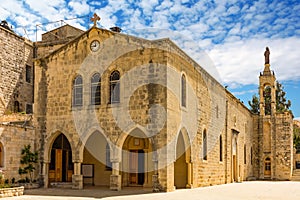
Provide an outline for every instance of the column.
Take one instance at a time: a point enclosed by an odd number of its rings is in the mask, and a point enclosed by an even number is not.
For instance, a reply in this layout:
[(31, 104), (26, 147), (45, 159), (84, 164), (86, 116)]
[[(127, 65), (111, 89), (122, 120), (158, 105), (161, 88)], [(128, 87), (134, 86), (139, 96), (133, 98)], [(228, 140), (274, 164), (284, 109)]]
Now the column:
[(48, 188), (49, 186), (48, 187), (49, 179), (48, 181), (49, 175), (48, 177), (49, 173), (49, 160), (48, 162), (44, 162), (42, 165), (42, 172), (40, 176), (41, 182), (43, 182), (44, 188)]
[(74, 161), (74, 174), (72, 176), (72, 188), (75, 189), (83, 189), (83, 177), (81, 173), (81, 165), (82, 161)]
[(186, 188), (192, 188), (192, 164), (193, 163), (189, 162), (187, 164), (187, 170), (188, 176), (187, 179), (188, 177)]
[(119, 160), (112, 160), (112, 175), (110, 177), (110, 188), (111, 190), (120, 191), (121, 189), (121, 175), (119, 173), (120, 168), (120, 164)]
[(152, 184), (153, 192), (160, 192), (162, 191), (161, 187), (159, 183), (158, 176), (158, 163), (157, 152), (153, 152), (152, 156), (152, 160), (154, 167), (154, 175), (152, 175)]

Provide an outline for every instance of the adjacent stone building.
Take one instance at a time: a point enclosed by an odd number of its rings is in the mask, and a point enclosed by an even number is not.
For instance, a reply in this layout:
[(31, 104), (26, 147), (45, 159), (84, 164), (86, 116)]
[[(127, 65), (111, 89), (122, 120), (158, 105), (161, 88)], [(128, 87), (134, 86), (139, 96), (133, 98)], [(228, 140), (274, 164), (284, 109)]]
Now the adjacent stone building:
[[(149, 40), (95, 27), (84, 32), (67, 25), (44, 34), (41, 41), (32, 44), (36, 57), (34, 64), (34, 98), (32, 139), (35, 149), (39, 151), (39, 181), (45, 187), (53, 187), (62, 185), (80, 189), (88, 184), (106, 186), (113, 190), (119, 190), (123, 187), (132, 186), (152, 187), (154, 191), (172, 191), (177, 188), (189, 188), (243, 181), (250, 179), (290, 180), (293, 171), (292, 116), (289, 112), (281, 114), (275, 112), (275, 76), (268, 63), (260, 77), (260, 115), (252, 114), (249, 109), (169, 39)], [(266, 87), (269, 92), (271, 101), (266, 101)], [(8, 109), (7, 103), (2, 105), (3, 113)], [(1, 102), (9, 102), (3, 97)], [(265, 112), (267, 106), (271, 112)]]
[(2, 21), (0, 27), (0, 44), (1, 48), (0, 53), (0, 168), (4, 173), (4, 177), (10, 181), (14, 178), (16, 181), (22, 178), (18, 173), (18, 170), (20, 166), (21, 152), (22, 148), (26, 145), (31, 145), (32, 149), (35, 149), (37, 142), (34, 128), (31, 122), (32, 118), (33, 96), (33, 87), (34, 83), (33, 70), (33, 42), (17, 35), (11, 30), (5, 21)]

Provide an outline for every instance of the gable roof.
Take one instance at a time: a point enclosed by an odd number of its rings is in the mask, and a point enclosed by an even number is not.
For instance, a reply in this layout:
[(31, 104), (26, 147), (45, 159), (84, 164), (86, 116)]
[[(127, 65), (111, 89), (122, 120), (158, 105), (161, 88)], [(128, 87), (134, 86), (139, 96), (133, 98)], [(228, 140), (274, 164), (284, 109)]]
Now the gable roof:
[(70, 38), (78, 36), (80, 34), (84, 33), (84, 31), (75, 27), (72, 26), (68, 24), (62, 26), (47, 32), (42, 34), (42, 42), (55, 40), (60, 39)]

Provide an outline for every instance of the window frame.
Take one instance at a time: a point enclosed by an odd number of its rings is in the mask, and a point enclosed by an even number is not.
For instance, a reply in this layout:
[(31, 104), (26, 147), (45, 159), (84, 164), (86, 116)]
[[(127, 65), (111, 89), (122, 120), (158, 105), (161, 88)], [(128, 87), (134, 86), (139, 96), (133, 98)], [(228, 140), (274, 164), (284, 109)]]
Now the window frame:
[(219, 149), (220, 147), (219, 154), (219, 161), (222, 162), (223, 162), (223, 146), (222, 135), (220, 135), (219, 138)]
[(202, 150), (203, 155), (201, 156), (203, 156), (203, 160), (206, 161), (208, 160), (207, 150), (208, 144), (208, 135), (206, 129), (203, 131), (203, 136), (202, 140), (203, 144), (202, 146), (203, 150), (202, 148), (203, 152)]
[[(99, 73), (95, 73), (91, 78), (91, 85), (90, 92), (91, 90), (90, 99), (90, 104), (93, 105), (100, 105), (101, 103), (101, 77)], [(96, 76), (99, 76), (98, 81)]]
[[(77, 75), (73, 81), (73, 89), (72, 102), (72, 106), (75, 107), (83, 106), (83, 79), (81, 75)], [(76, 83), (76, 82), (79, 78), (81, 79), (81, 83)], [(80, 102), (77, 102), (78, 101)]]
[[(114, 70), (110, 75), (109, 81), (110, 79), (109, 88), (110, 86), (109, 103), (111, 104), (120, 103), (120, 72), (116, 70)], [(114, 77), (115, 74), (117, 74), (117, 77)]]
[(31, 81), (32, 77), (32, 67), (30, 65), (26, 65), (25, 68), (25, 79), (26, 83), (32, 83), (32, 79)]
[(186, 108), (187, 106), (187, 91), (186, 82), (186, 78), (185, 74), (182, 74), (181, 77), (181, 106)]

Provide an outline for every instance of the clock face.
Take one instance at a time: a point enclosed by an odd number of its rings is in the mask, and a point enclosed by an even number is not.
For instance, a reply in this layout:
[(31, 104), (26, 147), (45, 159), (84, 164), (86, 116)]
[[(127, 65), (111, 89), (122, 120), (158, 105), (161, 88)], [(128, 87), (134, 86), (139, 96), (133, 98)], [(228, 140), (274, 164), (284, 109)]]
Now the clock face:
[(99, 50), (100, 46), (100, 42), (97, 40), (95, 40), (91, 42), (90, 45), (90, 49), (94, 52)]

